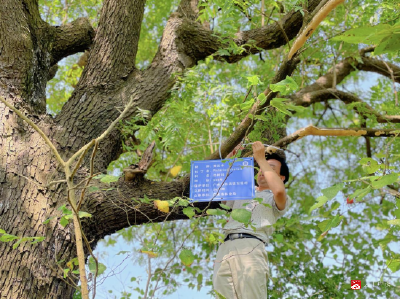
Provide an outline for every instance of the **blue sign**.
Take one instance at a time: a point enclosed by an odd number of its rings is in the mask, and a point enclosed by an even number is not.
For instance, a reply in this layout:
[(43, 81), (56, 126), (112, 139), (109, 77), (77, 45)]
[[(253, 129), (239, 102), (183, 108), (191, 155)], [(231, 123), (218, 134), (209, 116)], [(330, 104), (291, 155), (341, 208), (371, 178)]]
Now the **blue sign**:
[(192, 161), (191, 164), (190, 189), (190, 198), (195, 201), (210, 201), (211, 199), (216, 201), (225, 200), (234, 200), (251, 199), (255, 197), (254, 172), (254, 162), (253, 158), (242, 158), (235, 162), (234, 159), (218, 160)]

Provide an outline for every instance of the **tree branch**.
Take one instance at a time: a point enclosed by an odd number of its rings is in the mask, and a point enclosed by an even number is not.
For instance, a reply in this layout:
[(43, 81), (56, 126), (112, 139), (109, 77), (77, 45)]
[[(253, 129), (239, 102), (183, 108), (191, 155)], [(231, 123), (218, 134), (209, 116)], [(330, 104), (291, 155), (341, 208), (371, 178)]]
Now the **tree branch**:
[[(328, 71), (326, 74), (318, 78), (314, 83), (307, 86), (301, 90), (296, 94), (297, 96), (307, 92), (336, 87), (335, 86), (334, 83), (339, 84), (352, 72), (357, 70), (364, 71), (374, 72), (382, 75), (387, 77), (391, 79), (394, 78), (395, 82), (400, 83), (400, 67), (392, 63), (367, 57), (361, 56), (361, 63), (352, 57), (348, 57), (343, 60), (330, 69)], [(393, 78), (391, 73), (385, 64), (387, 64), (393, 72)]]
[[(389, 122), (394, 123), (400, 123), (400, 115), (382, 115), (377, 112), (369, 105), (364, 102), (356, 96), (352, 94), (339, 90), (331, 88), (313, 91), (305, 93), (299, 93), (291, 97), (295, 105), (300, 106), (307, 107), (314, 103), (319, 102), (328, 101), (326, 100), (336, 99), (340, 100), (346, 104), (355, 103), (362, 103), (362, 109), (358, 109), (355, 106), (355, 110), (361, 115), (368, 116), (368, 113), (374, 115), (379, 123), (385, 123)], [(368, 111), (363, 111), (364, 108)]]
[[(85, 219), (84, 230), (89, 240), (93, 239), (97, 240), (120, 229), (133, 225), (137, 225), (154, 222), (163, 222), (168, 214), (161, 212), (154, 207), (153, 199), (170, 200), (176, 197), (189, 196), (189, 180), (183, 178), (182, 180), (169, 182), (156, 182), (143, 179), (130, 182), (126, 182), (122, 179), (118, 182), (110, 185), (106, 184), (101, 185), (98, 181), (92, 183), (97, 184), (100, 189), (108, 189), (108, 191), (91, 192), (82, 204), (82, 210), (92, 213), (93, 217), (89, 219)], [(171, 214), (168, 216), (168, 220), (189, 219), (182, 211), (182, 207), (171, 207)], [(193, 205), (203, 210), (208, 206), (209, 202), (198, 202)], [(212, 202), (208, 208), (219, 208), (219, 202)], [(146, 197), (151, 200), (147, 203), (142, 200)]]
[(186, 18), (192, 20), (192, 21), (196, 21), (199, 15), (199, 0), (181, 0), (181, 1), (178, 7), (177, 12), (182, 15)]
[[(394, 80), (396, 83), (400, 83), (400, 67), (394, 64), (389, 62), (368, 57), (361, 57), (362, 61), (362, 63), (357, 63), (357, 69), (364, 71), (368, 71), (377, 73)], [(390, 68), (393, 72), (393, 76), (392, 78), (392, 73), (390, 72)]]
[[(380, 129), (358, 128), (353, 129), (333, 128), (318, 128), (314, 126), (309, 126), (296, 131), (292, 134), (285, 137), (274, 143), (273, 146), (284, 148), (290, 144), (306, 136), (323, 136), (327, 137), (331, 136), (342, 137), (358, 137), (362, 136), (373, 137), (400, 137), (400, 129)], [(271, 147), (270, 151), (275, 151), (275, 149)]]
[(95, 35), (95, 32), (87, 18), (78, 18), (72, 22), (61, 26), (53, 27), (55, 31), (53, 42), (53, 46), (50, 51), (51, 57), (51, 65), (55, 64), (63, 58), (73, 54), (87, 50), (90, 46)]
[(344, 2), (344, 0), (330, 0), (327, 4), (320, 8), (319, 10), (297, 38), (289, 52), (288, 57), (288, 59), (291, 59), (296, 52), (303, 46), (306, 41), (312, 34), (316, 29), (323, 19), (338, 5)]
[[(284, 16), (282, 19), (275, 23), (251, 30), (239, 32), (235, 35), (234, 41), (239, 47), (246, 44), (244, 53), (229, 56), (217, 57), (217, 59), (223, 59), (230, 63), (234, 63), (252, 54), (256, 54), (263, 50), (267, 50), (274, 49), (286, 44), (288, 40), (292, 39), (297, 35), (303, 24), (303, 17), (300, 11), (294, 12), (292, 11)], [(308, 2), (307, 11), (313, 11), (318, 6), (321, 0), (310, 0)], [(224, 45), (217, 46), (221, 49)]]
[(112, 88), (125, 81), (129, 74), (134, 70), (142, 20), (143, 19), (145, 0), (140, 0), (136, 1), (126, 0), (117, 1), (107, 0), (103, 4), (99, 21), (99, 25), (89, 57), (87, 66), (85, 69), (79, 84), (82, 85), (90, 84), (92, 86), (108, 86)]
[[(86, 67), (80, 81), (71, 98), (64, 106), (56, 121), (63, 130), (56, 133), (55, 137), (66, 151), (75, 152), (86, 143), (95, 138), (108, 127), (109, 123), (119, 115), (115, 107), (122, 107), (128, 102), (130, 98), (134, 98), (134, 103), (127, 117), (131, 117), (135, 112), (136, 107), (148, 110), (153, 114), (159, 110), (170, 94), (170, 90), (175, 82), (175, 78), (172, 74), (181, 72), (188, 68), (193, 66), (200, 60), (217, 51), (221, 45), (220, 40), (200, 24), (182, 15), (184, 2), (190, 0), (183, 0), (181, 7), (182, 13), (173, 13), (166, 24), (157, 54), (149, 68), (143, 71), (134, 70), (130, 72), (126, 69), (133, 67), (133, 60), (123, 64), (123, 57), (128, 57), (128, 52), (124, 49), (129, 43), (123, 38), (124, 34), (132, 35), (131, 31), (127, 32), (125, 27), (119, 30), (117, 26), (127, 26), (122, 22), (113, 23), (116, 18), (124, 19), (121, 11), (123, 6), (120, 2), (118, 7), (107, 8), (114, 2), (109, 1), (104, 4), (101, 25), (96, 34), (95, 41)], [(268, 47), (276, 47), (286, 42), (282, 32), (276, 24), (243, 33), (237, 42), (246, 42), (247, 38), (253, 39), (257, 37), (263, 40), (267, 39), (271, 41)], [(102, 161), (102, 166), (96, 162), (96, 171), (100, 170), (116, 156), (102, 156), (101, 148), (117, 148), (120, 144), (119, 138), (116, 134), (99, 146), (99, 154), (95, 161)], [(287, 14), (282, 23), (283, 27), (294, 36), (301, 26), (302, 19), (301, 12)], [(308, 3), (310, 11), (321, 1), (312, 0)], [(129, 72), (129, 77), (125, 78), (124, 87), (120, 89), (115, 89), (117, 82), (122, 82)], [(74, 128), (68, 128), (67, 123), (75, 122)], [(124, 10), (128, 11), (133, 7), (130, 5)], [(115, 72), (108, 71), (113, 65)], [(108, 20), (109, 11), (114, 11)], [(242, 58), (251, 53), (242, 54)], [(293, 31), (294, 23), (297, 31)], [(264, 37), (268, 31), (270, 36)], [(118, 53), (120, 45), (122, 53)], [(285, 79), (286, 73), (281, 79)], [(136, 27), (141, 28), (139, 23)], [(128, 22), (134, 18), (130, 17)], [(136, 52), (132, 52), (132, 57)]]
[[(249, 117), (249, 115), (258, 115), (263, 113), (264, 109), (269, 106), (272, 99), (275, 98), (278, 92), (273, 92), (268, 88), (263, 92), (266, 96), (266, 100), (264, 104), (260, 105), (257, 101), (250, 110), (246, 117), (242, 121), (239, 126), (235, 128), (234, 132), (222, 143), (221, 148), (221, 153), (222, 157), (226, 157), (242, 140), (253, 128), (257, 120), (253, 118)], [(291, 60), (283, 62), (274, 78), (271, 83), (273, 84), (281, 81), (287, 77), (285, 76), (291, 76), (297, 65), (301, 61), (295, 57)], [(219, 159), (219, 152), (218, 150), (205, 159)]]

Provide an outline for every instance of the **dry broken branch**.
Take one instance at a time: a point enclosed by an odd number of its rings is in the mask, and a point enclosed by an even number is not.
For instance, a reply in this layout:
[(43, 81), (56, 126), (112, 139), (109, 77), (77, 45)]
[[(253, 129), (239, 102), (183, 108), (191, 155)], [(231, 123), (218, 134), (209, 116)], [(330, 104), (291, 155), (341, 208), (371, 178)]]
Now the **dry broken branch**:
[(301, 33), (296, 40), (291, 49), (288, 55), (288, 59), (291, 59), (296, 52), (303, 46), (306, 41), (312, 34), (325, 17), (332, 11), (335, 7), (344, 2), (344, 0), (330, 0), (329, 2), (320, 9), (311, 21)]
[[(288, 145), (306, 136), (314, 136), (337, 137), (358, 137), (362, 136), (373, 137), (399, 137), (400, 133), (400, 129), (380, 129), (358, 128), (354, 129), (334, 128), (318, 128), (312, 125), (298, 130), (292, 134), (285, 137), (273, 144), (273, 146), (284, 148)], [(268, 151), (274, 151), (277, 150), (273, 148)]]

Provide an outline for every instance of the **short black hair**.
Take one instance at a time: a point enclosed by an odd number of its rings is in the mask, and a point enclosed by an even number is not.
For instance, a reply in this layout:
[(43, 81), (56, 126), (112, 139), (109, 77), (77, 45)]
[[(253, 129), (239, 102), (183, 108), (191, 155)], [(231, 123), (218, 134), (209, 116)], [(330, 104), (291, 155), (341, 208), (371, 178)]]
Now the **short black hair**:
[(281, 163), (280, 174), (280, 175), (285, 176), (284, 183), (284, 184), (289, 180), (290, 172), (289, 174), (289, 169), (285, 159), (281, 156), (275, 153), (270, 153), (272, 154), (266, 154), (266, 160), (274, 159), (280, 162)]

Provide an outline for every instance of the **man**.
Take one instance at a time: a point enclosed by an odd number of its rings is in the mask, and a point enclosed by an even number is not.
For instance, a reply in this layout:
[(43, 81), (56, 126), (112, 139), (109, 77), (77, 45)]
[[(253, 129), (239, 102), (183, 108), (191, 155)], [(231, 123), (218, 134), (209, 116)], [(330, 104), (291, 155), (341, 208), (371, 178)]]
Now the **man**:
[(233, 209), (246, 209), (252, 212), (251, 225), (255, 226), (256, 230), (230, 218), (224, 229), (225, 241), (220, 245), (214, 265), (213, 285), (216, 293), (228, 299), (263, 299), (267, 297), (267, 283), (269, 275), (268, 259), (265, 247), (274, 230), (272, 226), (288, 209), (290, 205), (290, 199), (286, 193), (284, 185), (289, 179), (289, 170), (286, 164), (285, 159), (276, 154), (265, 156), (265, 150), (263, 144), (258, 141), (252, 144), (254, 158), (260, 167), (257, 179), (258, 186), (255, 197), (264, 199), (261, 204), (255, 200), (241, 200), (229, 201), (225, 203)]

